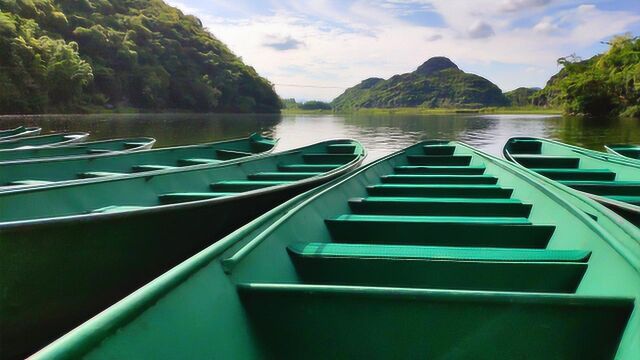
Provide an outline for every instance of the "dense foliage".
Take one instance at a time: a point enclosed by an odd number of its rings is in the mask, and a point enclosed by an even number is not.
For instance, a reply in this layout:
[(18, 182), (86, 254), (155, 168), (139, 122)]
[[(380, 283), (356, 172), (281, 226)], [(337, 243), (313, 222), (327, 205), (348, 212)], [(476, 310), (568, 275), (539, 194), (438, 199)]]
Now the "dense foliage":
[(278, 112), (281, 104), (270, 83), (247, 66), (222, 43), (207, 31), (196, 17), (186, 15), (158, 0), (0, 0), (0, 113), (36, 113), (56, 111), (77, 111), (86, 105), (115, 106), (130, 106), (149, 110), (172, 109), (183, 109), (195, 111), (265, 112)]
[(299, 103), (293, 98), (283, 99), (281, 100), (283, 104), (283, 108), (288, 109), (314, 110), (332, 110), (331, 104), (325, 102), (313, 100), (308, 101)]
[(633, 38), (629, 36), (621, 36), (613, 38), (607, 52), (587, 60), (582, 60), (574, 56), (559, 59), (558, 63), (564, 67), (560, 72), (550, 79), (545, 88), (536, 95), (535, 102), (541, 105), (558, 105), (563, 107), (566, 112), (574, 114), (599, 115), (622, 115), (640, 118), (640, 38)]
[(394, 76), (387, 80), (376, 78), (370, 78), (347, 90), (332, 102), (333, 107), (337, 109), (378, 108), (413, 107), (426, 107), (430, 108), (441, 107), (474, 108), (486, 106), (500, 106), (508, 104), (508, 101), (497, 86), (488, 80), (477, 75), (466, 73), (458, 68), (455, 64), (445, 57), (433, 57), (423, 64), (414, 72)]
[(529, 106), (533, 105), (533, 99), (536, 94), (541, 88), (533, 88), (519, 87), (519, 88), (503, 93), (509, 101), (509, 105), (519, 107)]

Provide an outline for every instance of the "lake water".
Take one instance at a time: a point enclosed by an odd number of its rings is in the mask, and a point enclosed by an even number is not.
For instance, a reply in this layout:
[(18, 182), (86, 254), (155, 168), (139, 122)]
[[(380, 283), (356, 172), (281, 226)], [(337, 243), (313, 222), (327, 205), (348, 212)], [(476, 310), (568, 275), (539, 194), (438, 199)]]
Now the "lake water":
[(597, 150), (603, 150), (602, 145), (610, 143), (640, 143), (640, 121), (629, 119), (582, 119), (543, 115), (490, 115), (472, 114), (450, 115), (250, 115), (212, 114), (127, 114), (116, 115), (0, 116), (0, 130), (19, 125), (36, 125), (43, 128), (43, 133), (63, 131), (85, 131), (91, 133), (90, 140), (121, 137), (150, 136), (157, 139), (156, 147), (197, 143), (245, 136), (255, 131), (281, 139), (276, 150), (280, 151), (332, 138), (353, 138), (362, 142), (369, 151), (368, 162), (423, 139), (445, 139), (460, 140), (492, 154), (500, 156), (502, 147), (510, 136), (532, 136), (549, 138)]

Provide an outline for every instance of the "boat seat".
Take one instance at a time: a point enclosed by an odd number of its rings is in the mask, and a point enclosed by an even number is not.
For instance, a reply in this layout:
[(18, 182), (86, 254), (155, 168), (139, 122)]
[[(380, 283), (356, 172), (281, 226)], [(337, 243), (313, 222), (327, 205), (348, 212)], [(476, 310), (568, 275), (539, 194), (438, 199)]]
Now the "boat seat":
[(495, 177), (487, 175), (445, 175), (403, 174), (393, 174), (381, 176), (382, 183), (409, 184), (496, 184), (498, 179)]
[(245, 157), (254, 155), (253, 154), (253, 153), (241, 151), (231, 150), (221, 149), (217, 149), (216, 152), (217, 158), (220, 160), (228, 160)]
[(353, 154), (343, 154), (321, 153), (316, 154), (303, 154), (303, 159), (305, 163), (312, 164), (345, 164), (355, 159), (357, 155)]
[(282, 164), (278, 166), (278, 170), (285, 172), (326, 172), (334, 170), (344, 165), (341, 164)]
[[(269, 357), (278, 359), (300, 356), (310, 359), (326, 359), (328, 350), (331, 358), (350, 359), (362, 358), (387, 359), (445, 359), (449, 358), (464, 359), (490, 358), (495, 359), (609, 359), (614, 357), (628, 321), (634, 309), (634, 299), (629, 297), (595, 296), (579, 296), (571, 294), (548, 294), (513, 292), (457, 291), (422, 289), (356, 286), (271, 283), (239, 283), (237, 288), (240, 299), (251, 322), (253, 333), (260, 343), (269, 345)], [(320, 344), (336, 345), (328, 349)]]
[(356, 145), (354, 144), (329, 144), (331, 145), (327, 145), (327, 152), (331, 154), (353, 154), (356, 150)]
[(408, 245), (382, 245), (296, 242), (287, 247), (298, 274), (303, 281), (312, 283), (372, 286), (413, 287), (424, 288), (504, 291), (553, 292), (571, 293), (575, 292), (588, 266), (589, 251), (572, 250), (520, 249), (414, 246)]
[(92, 171), (88, 172), (78, 173), (78, 177), (83, 179), (88, 178), (96, 178), (100, 177), (111, 176), (126, 175), (126, 173), (115, 172), (99, 171)]
[(419, 216), (364, 215), (345, 214), (329, 219), (324, 220), (335, 242), (355, 243), (454, 246), (501, 247), (516, 248), (545, 248), (555, 229), (554, 225), (532, 225), (527, 218), (519, 217)]
[(125, 142), (123, 145), (125, 149), (130, 149), (147, 146), (149, 144), (145, 142)]
[(263, 181), (241, 180), (228, 180), (226, 181), (222, 181), (210, 184), (211, 190), (223, 192), (241, 192), (255, 190), (275, 186), (283, 185), (292, 183), (294, 181)]
[(150, 164), (147, 164), (143, 165), (136, 165), (131, 168), (135, 172), (145, 172), (150, 171), (165, 170), (173, 169), (177, 168), (173, 166), (157, 165)]
[(163, 194), (159, 196), (159, 199), (162, 204), (167, 204), (178, 203), (203, 200), (214, 199), (232, 195), (236, 195), (236, 193), (214, 192), (183, 192), (179, 193), (173, 193)]
[(455, 151), (456, 146), (444, 144), (435, 144), (433, 145), (424, 145), (423, 147), (423, 151), (425, 155), (453, 155)]
[(196, 165), (211, 164), (215, 164), (223, 162), (222, 160), (213, 159), (205, 158), (189, 158), (187, 159), (179, 159), (178, 161), (178, 165), (181, 166), (191, 166)]
[(469, 166), (472, 156), (468, 155), (407, 155), (407, 159), (411, 164), (416, 165), (458, 166)]
[(108, 206), (100, 208), (90, 211), (90, 213), (118, 213), (148, 208), (145, 206), (129, 206), (111, 205), (113, 206)]
[(24, 180), (18, 180), (10, 182), (8, 185), (15, 186), (32, 186), (45, 185), (55, 183), (52, 181), (38, 180), (26, 179)]
[(457, 185), (453, 184), (437, 185), (433, 184), (429, 185), (421, 184), (379, 184), (377, 185), (367, 186), (367, 191), (370, 196), (400, 196), (423, 197), (440, 197), (463, 198), (510, 198), (514, 189), (505, 188), (495, 185)]
[(394, 169), (395, 173), (402, 174), (430, 174), (453, 175), (479, 175), (483, 174), (486, 170), (484, 166), (468, 166), (464, 167), (458, 166), (396, 166)]
[(248, 180), (286, 180), (291, 181), (300, 180), (315, 176), (322, 174), (322, 172), (261, 172), (257, 173), (248, 175)]
[(615, 172), (613, 172), (607, 169), (583, 169), (561, 168), (529, 168), (533, 171), (554, 180), (614, 180), (616, 176)]
[(580, 158), (574, 157), (555, 156), (539, 155), (516, 155), (518, 156), (513, 156), (514, 160), (523, 166), (529, 168), (571, 168), (575, 169), (579, 167), (580, 162)]
[(514, 199), (492, 198), (436, 198), (414, 197), (366, 197), (349, 199), (349, 205), (352, 211), (356, 214), (407, 215), (431, 215), (454, 216), (498, 216), (529, 217), (532, 204), (525, 204), (518, 200)]
[(640, 196), (640, 181), (560, 181), (561, 183), (574, 189), (600, 195), (617, 195)]

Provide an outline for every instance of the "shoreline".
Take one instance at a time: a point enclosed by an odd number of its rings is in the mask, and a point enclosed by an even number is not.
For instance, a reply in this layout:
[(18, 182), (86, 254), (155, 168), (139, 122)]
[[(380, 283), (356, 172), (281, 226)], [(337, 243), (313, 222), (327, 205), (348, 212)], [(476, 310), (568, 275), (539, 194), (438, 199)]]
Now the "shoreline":
[(563, 115), (562, 110), (557, 108), (521, 107), (491, 107), (475, 109), (439, 108), (428, 108), (408, 107), (406, 108), (364, 108), (349, 110), (313, 110), (291, 109), (282, 109), (281, 114), (286, 115), (304, 114), (321, 115), (351, 115), (355, 114), (370, 115), (427, 115), (450, 114), (536, 114), (559, 115)]

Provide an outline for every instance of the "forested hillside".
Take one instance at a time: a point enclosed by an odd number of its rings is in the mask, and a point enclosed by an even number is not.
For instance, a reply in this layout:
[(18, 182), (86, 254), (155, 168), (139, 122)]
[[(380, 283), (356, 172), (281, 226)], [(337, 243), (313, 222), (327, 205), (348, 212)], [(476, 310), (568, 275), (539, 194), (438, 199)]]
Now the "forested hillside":
[(425, 62), (413, 72), (394, 76), (386, 80), (379, 78), (370, 78), (347, 90), (333, 101), (332, 105), (337, 109), (412, 107), (452, 107), (471, 108), (507, 105), (508, 101), (497, 86), (485, 78), (462, 71), (450, 60), (444, 57), (433, 57)]
[(267, 80), (259, 76), (253, 68), (247, 66), (222, 43), (206, 30), (195, 16), (186, 15), (158, 0), (0, 0), (0, 113), (72, 112), (94, 107), (132, 107), (149, 110), (182, 109), (191, 111), (240, 112), (279, 112), (280, 100)]
[(562, 70), (548, 81), (544, 89), (534, 96), (534, 103), (542, 105), (562, 106), (567, 113), (603, 116), (608, 115), (619, 115), (640, 118), (640, 37), (620, 36), (609, 41), (609, 51), (586, 60), (582, 60), (574, 56), (559, 59), (558, 63), (563, 66)]

